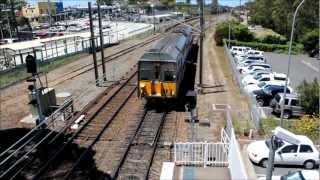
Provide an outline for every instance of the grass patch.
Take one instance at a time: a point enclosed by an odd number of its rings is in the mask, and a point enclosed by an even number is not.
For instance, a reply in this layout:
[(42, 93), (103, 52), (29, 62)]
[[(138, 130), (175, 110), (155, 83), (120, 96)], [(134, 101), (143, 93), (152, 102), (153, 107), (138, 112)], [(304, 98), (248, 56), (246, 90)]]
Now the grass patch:
[[(315, 116), (310, 116), (306, 115), (298, 119), (292, 119), (288, 120), (284, 119), (283, 124), (283, 128), (284, 128), (296, 134), (308, 136), (310, 139), (317, 143), (319, 143), (319, 138), (320, 136), (318, 131), (320, 124), (320, 118)], [(261, 125), (260, 134), (268, 137), (272, 134), (272, 130), (276, 129), (274, 128), (280, 125), (280, 120), (270, 117), (271, 118), (262, 119), (261, 121)]]
[(265, 37), (269, 35), (275, 36), (279, 36), (281, 35), (275, 32), (271, 29), (261, 27), (260, 29), (260, 27), (258, 28), (249, 30), (253, 33), (254, 33), (255, 37), (263, 39)]
[[(26, 70), (25, 66), (21, 66), (4, 73), (0, 75), (0, 88), (3, 88), (8, 86), (25, 79), (30, 76), (30, 74), (26, 72)], [(41, 72), (48, 72), (53, 70), (57, 68), (68, 64), (77, 60), (85, 54), (81, 53), (80, 54), (76, 54), (60, 58), (57, 58), (52, 60), (46, 61), (38, 65), (38, 71)]]

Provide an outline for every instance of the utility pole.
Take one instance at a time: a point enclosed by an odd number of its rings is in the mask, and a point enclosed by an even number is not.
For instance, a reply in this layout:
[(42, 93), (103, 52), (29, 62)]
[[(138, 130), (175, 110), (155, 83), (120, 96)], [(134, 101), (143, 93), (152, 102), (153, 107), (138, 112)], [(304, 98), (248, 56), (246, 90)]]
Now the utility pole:
[(50, 4), (50, 0), (48, 0), (47, 3), (48, 3), (47, 6), (48, 10), (47, 8), (49, 18), (49, 22), (50, 28), (52, 26), (51, 15), (51, 11), (50, 13), (51, 9), (50, 6), (51, 8)]
[[(16, 37), (17, 35), (18, 39), (20, 39), (19, 36), (19, 34), (17, 24), (15, 13), (14, 11), (15, 9), (13, 0), (10, 0), (11, 15), (13, 19), (14, 30), (16, 33)], [(12, 35), (10, 35), (11, 37), (12, 39)]]
[(155, 15), (154, 8), (154, 4), (149, 5), (151, 6), (151, 9), (153, 17), (153, 34), (155, 34)]
[(89, 18), (90, 24), (91, 40), (91, 49), (93, 57), (94, 67), (94, 69), (96, 84), (98, 80), (98, 76), (97, 59), (96, 55), (95, 38), (93, 24), (92, 15), (91, 2), (88, 2)]
[(292, 40), (293, 42), (294, 29), (296, 17), (297, 13), (299, 9), (305, 1), (306, 0), (302, 0), (298, 6), (297, 7), (294, 13), (291, 29), (290, 41), (289, 46), (288, 56), (289, 56), (288, 62), (287, 73), (287, 77), (285, 82), (284, 93), (283, 97), (284, 101), (282, 101), (281, 106), (280, 126), (283, 127), (284, 109), (285, 104), (284, 103), (286, 98), (288, 82), (290, 72), (291, 60)]
[(204, 7), (203, 0), (199, 0), (200, 12), (200, 31), (201, 29), (200, 36), (200, 47), (199, 49), (200, 53), (199, 62), (200, 60), (199, 65), (199, 87), (201, 88), (203, 85), (203, 71), (202, 73), (203, 69), (203, 47), (204, 31), (204, 17), (203, 13)]
[(100, 3), (98, 3), (98, 10), (99, 26), (100, 42), (101, 52), (102, 68), (103, 74), (103, 78), (105, 82), (107, 80), (106, 77), (105, 60), (103, 59), (105, 58), (104, 53), (104, 42), (102, 23), (102, 19), (101, 10)]

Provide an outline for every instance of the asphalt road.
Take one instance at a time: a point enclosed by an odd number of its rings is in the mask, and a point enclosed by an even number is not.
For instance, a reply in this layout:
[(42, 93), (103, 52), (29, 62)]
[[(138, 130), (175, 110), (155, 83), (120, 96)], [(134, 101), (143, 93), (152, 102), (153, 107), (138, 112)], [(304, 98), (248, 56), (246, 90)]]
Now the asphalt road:
[[(315, 58), (311, 58), (306, 55), (292, 55), (292, 59), (290, 68), (290, 72), (289, 77), (291, 82), (290, 85), (291, 87), (295, 88), (305, 79), (309, 82), (313, 81), (313, 80), (316, 76), (319, 81), (320, 79), (320, 61)], [(281, 54), (264, 52), (265, 56), (267, 60), (267, 63), (271, 65), (274, 72), (287, 73), (288, 61), (288, 55), (286, 54)]]
[[(288, 174), (289, 171), (293, 171), (292, 172), (296, 171), (303, 170), (303, 167), (295, 166), (275, 166), (273, 173), (273, 175), (277, 176), (282, 175)], [(254, 165), (253, 163), (253, 166), (258, 177), (261, 176), (265, 176), (266, 174), (266, 168), (264, 168), (260, 166)], [(314, 171), (319, 171), (319, 167), (318, 169), (314, 169)]]

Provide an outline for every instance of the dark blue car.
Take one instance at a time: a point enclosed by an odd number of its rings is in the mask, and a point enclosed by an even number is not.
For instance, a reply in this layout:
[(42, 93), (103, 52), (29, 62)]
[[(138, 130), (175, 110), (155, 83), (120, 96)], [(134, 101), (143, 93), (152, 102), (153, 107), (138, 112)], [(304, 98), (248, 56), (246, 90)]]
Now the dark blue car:
[[(277, 93), (283, 93), (284, 91), (285, 86), (271, 85), (270, 86), (266, 86), (266, 87), (260, 90), (257, 90), (253, 91), (253, 95), (254, 94), (258, 104), (261, 106), (267, 106)], [(291, 93), (292, 91), (293, 90), (289, 87), (287, 87), (287, 93)]]

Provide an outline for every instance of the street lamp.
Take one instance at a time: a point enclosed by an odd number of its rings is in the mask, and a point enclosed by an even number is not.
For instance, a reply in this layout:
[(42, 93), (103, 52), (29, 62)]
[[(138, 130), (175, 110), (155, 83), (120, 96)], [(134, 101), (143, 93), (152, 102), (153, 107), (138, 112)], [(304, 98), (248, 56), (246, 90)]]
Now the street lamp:
[(153, 20), (153, 34), (155, 34), (155, 15), (154, 8), (154, 4), (150, 4), (151, 10), (152, 10)]
[(230, 17), (232, 13), (232, 8), (229, 15), (229, 25), (228, 29), (229, 27), (228, 36), (228, 48), (230, 48), (230, 44), (231, 32), (231, 18)]
[(297, 7), (294, 14), (292, 23), (291, 34), (290, 38), (289, 49), (288, 53), (289, 57), (287, 71), (287, 77), (285, 82), (284, 93), (284, 99), (281, 104), (281, 111), (280, 122), (280, 126), (283, 127), (283, 123), (284, 109), (284, 105), (286, 97), (287, 91), (288, 82), (290, 70), (291, 60), (291, 53), (292, 45), (294, 30), (296, 16), (299, 9), (304, 2), (306, 0), (302, 0), (298, 6)]

